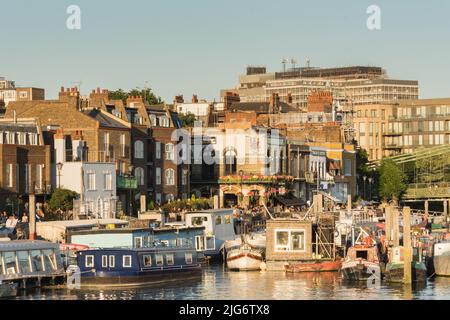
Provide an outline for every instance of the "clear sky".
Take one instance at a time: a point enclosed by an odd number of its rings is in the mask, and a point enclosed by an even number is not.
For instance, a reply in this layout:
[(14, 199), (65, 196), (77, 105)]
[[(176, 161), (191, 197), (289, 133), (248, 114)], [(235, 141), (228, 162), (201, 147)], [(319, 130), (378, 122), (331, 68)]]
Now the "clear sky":
[[(83, 95), (97, 87), (113, 89), (143, 87), (147, 81), (157, 94), (170, 102), (177, 93), (190, 97), (194, 92), (201, 98), (218, 99), (220, 89), (234, 87), (247, 64), (266, 65), (271, 72), (280, 70), (282, 57), (296, 57), (303, 65), (306, 57), (310, 57), (313, 66), (377, 65), (385, 68), (392, 78), (420, 80), (422, 98), (450, 97), (450, 0), (340, 0), (309, 0), (129, 0), (42, 0), (38, 1), (20, 0), (0, 0), (0, 75), (16, 81), (17, 85), (42, 87), (46, 89), (47, 98), (55, 98), (60, 86), (73, 86), (81, 79)], [(382, 30), (372, 32), (366, 28), (367, 7), (372, 4), (380, 5)], [(67, 8), (71, 3), (81, 7), (81, 30), (72, 31), (66, 28)]]

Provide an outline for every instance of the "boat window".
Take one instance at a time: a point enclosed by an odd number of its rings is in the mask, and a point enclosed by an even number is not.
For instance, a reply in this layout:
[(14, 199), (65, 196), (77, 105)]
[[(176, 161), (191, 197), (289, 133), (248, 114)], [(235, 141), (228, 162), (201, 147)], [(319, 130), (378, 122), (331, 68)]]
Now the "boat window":
[(166, 257), (166, 261), (167, 265), (174, 265), (174, 255), (172, 254), (167, 254)]
[(20, 269), (20, 272), (25, 274), (27, 273), (31, 273), (31, 269), (29, 257), (29, 252), (27, 251), (19, 251), (17, 252)]
[(163, 255), (159, 254), (157, 254), (156, 257), (156, 265), (161, 266), (163, 265)]
[(145, 267), (149, 267), (153, 264), (152, 263), (151, 255), (144, 255), (143, 258), (143, 263)]
[(115, 266), (115, 256), (111, 255), (109, 257), (109, 266), (110, 268), (114, 268)]
[(202, 226), (204, 222), (207, 222), (208, 218), (206, 217), (192, 217), (191, 220), (191, 224), (195, 226)]
[(135, 240), (135, 248), (141, 248), (142, 246), (142, 237), (136, 237)]
[(305, 230), (276, 230), (275, 232), (276, 236), (275, 251), (305, 251)]
[(195, 239), (195, 243), (196, 249), (197, 251), (201, 251), (205, 250), (205, 237), (203, 236), (196, 236)]
[(108, 256), (104, 255), (102, 257), (102, 266), (103, 268), (107, 268), (108, 266)]
[(15, 274), (18, 273), (16, 263), (16, 256), (15, 252), (4, 252), (3, 254), (5, 266), (5, 270), (7, 275)]
[(42, 259), (42, 255), (40, 250), (32, 250), (31, 253), (31, 260), (34, 273), (35, 272), (40, 272), (44, 271), (43, 263)]
[(218, 225), (222, 224), (222, 215), (221, 217), (220, 215), (216, 217), (216, 222), (215, 220), (216, 225)]
[(192, 253), (185, 253), (185, 258), (186, 264), (192, 264), (193, 262), (193, 257)]
[(224, 218), (225, 224), (231, 224), (231, 216), (229, 215), (225, 215)]
[(3, 262), (2, 255), (0, 252), (0, 274), (1, 276), (4, 272), (3, 271)]
[(56, 257), (54, 251), (50, 249), (45, 249), (47, 250), (43, 250), (44, 259), (45, 269), (46, 271), (50, 271), (52, 270), (56, 271), (58, 268), (57, 269)]
[(161, 244), (166, 247), (170, 246), (169, 245), (169, 241), (167, 240), (161, 240)]
[(291, 250), (296, 251), (301, 251), (305, 250), (304, 232), (302, 231), (295, 231), (291, 233)]
[(129, 255), (125, 256), (123, 256), (123, 267), (127, 268), (131, 268), (132, 266), (131, 256)]
[(367, 260), (368, 256), (368, 252), (365, 250), (358, 250), (360, 251), (356, 251), (356, 258), (360, 258), (365, 259)]
[(86, 255), (85, 260), (85, 267), (94, 267), (94, 256), (92, 255)]

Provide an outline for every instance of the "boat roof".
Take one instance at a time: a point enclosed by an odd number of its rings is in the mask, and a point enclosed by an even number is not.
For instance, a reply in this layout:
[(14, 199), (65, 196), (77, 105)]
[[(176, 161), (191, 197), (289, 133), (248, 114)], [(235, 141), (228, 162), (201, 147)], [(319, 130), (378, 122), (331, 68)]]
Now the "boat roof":
[(77, 220), (59, 221), (37, 222), (43, 226), (49, 226), (60, 227), (68, 229), (73, 228), (90, 227), (94, 227), (98, 225), (106, 226), (111, 224), (118, 225), (128, 225), (128, 221), (117, 219), (95, 219), (91, 220)]
[(15, 251), (28, 250), (51, 249), (55, 249), (60, 248), (58, 244), (46, 241), (40, 241), (34, 240), (36, 241), (28, 240), (14, 240), (16, 241), (0, 242), (0, 251)]
[(91, 248), (84, 250), (78, 251), (85, 254), (91, 252), (101, 252), (108, 251), (106, 252), (117, 251), (128, 251), (139, 252), (160, 251), (193, 251), (197, 250), (193, 247), (173, 246), (175, 247), (165, 246), (157, 246), (153, 247), (133, 248), (130, 247), (102, 248)]

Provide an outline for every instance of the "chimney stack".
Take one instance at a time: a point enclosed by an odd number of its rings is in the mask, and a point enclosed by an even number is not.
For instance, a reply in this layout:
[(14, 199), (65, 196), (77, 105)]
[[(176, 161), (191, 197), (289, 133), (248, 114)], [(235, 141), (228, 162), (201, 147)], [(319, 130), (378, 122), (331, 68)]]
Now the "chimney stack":
[(198, 99), (197, 95), (194, 94), (192, 98), (192, 103), (198, 103)]

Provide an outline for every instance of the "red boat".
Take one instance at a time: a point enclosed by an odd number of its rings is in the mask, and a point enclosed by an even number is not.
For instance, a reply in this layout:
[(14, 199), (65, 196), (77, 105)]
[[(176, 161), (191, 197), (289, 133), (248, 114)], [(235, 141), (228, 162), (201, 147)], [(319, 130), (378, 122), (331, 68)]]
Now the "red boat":
[(342, 263), (341, 259), (337, 259), (334, 261), (317, 261), (303, 262), (292, 264), (285, 266), (285, 271), (290, 273), (311, 272), (336, 272), (340, 270)]
[(80, 251), (90, 249), (89, 246), (84, 245), (72, 244), (60, 244), (60, 251)]

